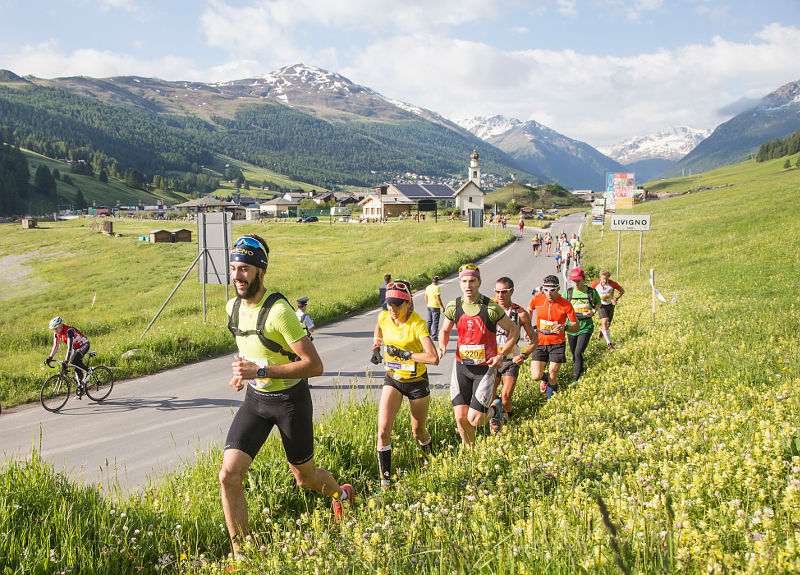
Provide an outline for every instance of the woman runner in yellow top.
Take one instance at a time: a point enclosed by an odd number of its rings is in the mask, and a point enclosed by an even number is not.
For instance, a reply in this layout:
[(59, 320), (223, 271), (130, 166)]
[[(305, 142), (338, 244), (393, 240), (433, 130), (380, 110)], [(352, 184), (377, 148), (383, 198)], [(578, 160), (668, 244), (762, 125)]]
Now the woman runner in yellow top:
[[(391, 434), (396, 416), (402, 404), (403, 396), (409, 397), (412, 431), (424, 454), (431, 450), (432, 439), (426, 427), (430, 398), (429, 382), (426, 365), (438, 365), (439, 359), (424, 320), (413, 309), (410, 285), (407, 281), (400, 280), (388, 284), (385, 299), (389, 310), (380, 311), (374, 333), (374, 341), (371, 362), (376, 365), (386, 360), (386, 374), (379, 405), (377, 450), (381, 484), (382, 489), (390, 486), (391, 466)], [(383, 354), (381, 354), (381, 342), (385, 345)]]

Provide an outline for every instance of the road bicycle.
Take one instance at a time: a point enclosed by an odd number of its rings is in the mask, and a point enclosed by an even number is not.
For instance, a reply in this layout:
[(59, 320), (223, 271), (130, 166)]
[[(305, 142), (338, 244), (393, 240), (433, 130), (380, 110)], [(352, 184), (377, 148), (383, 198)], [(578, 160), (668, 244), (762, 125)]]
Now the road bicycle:
[(110, 369), (104, 366), (88, 366), (90, 360), (98, 353), (93, 351), (86, 355), (87, 360), (88, 374), (86, 381), (82, 381), (80, 369), (66, 361), (56, 361), (60, 366), (60, 371), (46, 380), (42, 386), (40, 393), (40, 400), (43, 407), (48, 411), (57, 412), (65, 405), (74, 386), (76, 391), (76, 397), (80, 400), (85, 393), (91, 400), (98, 402), (103, 401), (111, 393), (114, 383), (114, 377)]

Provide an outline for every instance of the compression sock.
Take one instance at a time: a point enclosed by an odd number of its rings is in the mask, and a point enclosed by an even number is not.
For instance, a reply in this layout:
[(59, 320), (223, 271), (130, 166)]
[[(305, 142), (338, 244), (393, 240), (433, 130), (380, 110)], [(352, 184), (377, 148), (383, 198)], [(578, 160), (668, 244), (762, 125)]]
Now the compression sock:
[(610, 331), (611, 330), (601, 330), (601, 334), (602, 334), (607, 343), (607, 344), (611, 344)]
[(549, 384), (549, 380), (550, 376), (549, 377), (549, 372), (545, 372), (542, 376), (541, 380), (548, 384)]
[(382, 486), (388, 486), (390, 482), (391, 464), (391, 445), (385, 446), (378, 446), (377, 450), (378, 454), (378, 458), (380, 478)]

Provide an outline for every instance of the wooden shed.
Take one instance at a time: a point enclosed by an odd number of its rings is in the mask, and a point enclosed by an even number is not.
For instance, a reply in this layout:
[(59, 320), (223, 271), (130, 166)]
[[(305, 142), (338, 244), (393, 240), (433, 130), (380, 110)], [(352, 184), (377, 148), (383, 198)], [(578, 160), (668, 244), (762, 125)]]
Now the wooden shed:
[(172, 242), (191, 242), (191, 231), (187, 229), (181, 228), (179, 229), (174, 229), (169, 232), (172, 234)]
[(162, 229), (157, 230), (153, 230), (149, 232), (150, 243), (172, 243), (172, 232)]
[(23, 218), (22, 221), (22, 228), (25, 229), (32, 229), (37, 228), (37, 223), (38, 223), (36, 218), (28, 217), (30, 218)]

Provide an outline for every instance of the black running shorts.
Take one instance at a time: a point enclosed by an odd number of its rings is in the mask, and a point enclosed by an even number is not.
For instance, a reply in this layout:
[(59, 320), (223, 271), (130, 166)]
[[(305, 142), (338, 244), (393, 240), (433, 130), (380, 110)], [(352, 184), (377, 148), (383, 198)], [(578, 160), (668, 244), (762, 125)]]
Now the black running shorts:
[(558, 344), (544, 345), (538, 345), (533, 352), (531, 358), (532, 361), (539, 361), (563, 364), (566, 360), (565, 349), (566, 351), (566, 341)]
[(599, 318), (608, 318), (610, 324), (613, 319), (615, 306), (611, 304), (607, 305), (601, 305), (600, 310), (598, 314)]
[(261, 392), (247, 385), (245, 400), (235, 416), (228, 433), (224, 449), (239, 449), (254, 459), (274, 426), (278, 427), (287, 460), (290, 464), (299, 465), (311, 460), (314, 454), (313, 423), (313, 407), (307, 379), (303, 379), (289, 389), (270, 392)]
[(429, 382), (427, 372), (422, 378), (410, 382), (402, 380), (397, 380), (387, 373), (385, 377), (384, 384), (395, 389), (410, 400), (422, 399), (430, 395)]
[(488, 412), (488, 408), (492, 401), (496, 371), (487, 365), (465, 365), (455, 360), (455, 364), (452, 372), (450, 390), (451, 402), (452, 406), (467, 405), (474, 410), (484, 413)]

